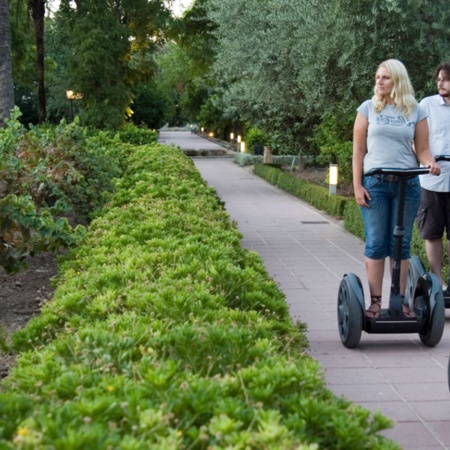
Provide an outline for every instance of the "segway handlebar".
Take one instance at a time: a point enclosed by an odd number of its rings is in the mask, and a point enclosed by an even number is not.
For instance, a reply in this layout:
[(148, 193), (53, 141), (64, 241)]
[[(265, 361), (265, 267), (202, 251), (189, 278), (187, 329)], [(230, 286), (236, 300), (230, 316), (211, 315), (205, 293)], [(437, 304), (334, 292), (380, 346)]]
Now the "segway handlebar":
[(450, 161), (450, 155), (439, 155), (435, 156), (435, 162), (442, 161)]
[[(418, 167), (414, 168), (403, 169), (399, 168), (374, 168), (364, 173), (365, 176), (384, 175), (393, 175), (407, 178), (412, 177), (418, 175), (428, 174), (430, 169), (426, 167)], [(450, 161), (450, 155), (449, 158)]]

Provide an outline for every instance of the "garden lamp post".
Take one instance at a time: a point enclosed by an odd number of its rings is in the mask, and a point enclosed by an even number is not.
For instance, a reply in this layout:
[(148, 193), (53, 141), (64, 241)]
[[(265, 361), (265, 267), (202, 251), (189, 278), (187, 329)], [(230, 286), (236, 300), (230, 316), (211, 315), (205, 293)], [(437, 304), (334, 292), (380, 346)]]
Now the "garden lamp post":
[(72, 123), (74, 119), (73, 102), (76, 97), (76, 96), (73, 90), (66, 90), (66, 96), (70, 104), (71, 117), (71, 121)]
[(330, 164), (329, 175), (329, 195), (335, 195), (337, 191), (338, 177), (338, 165), (336, 164)]

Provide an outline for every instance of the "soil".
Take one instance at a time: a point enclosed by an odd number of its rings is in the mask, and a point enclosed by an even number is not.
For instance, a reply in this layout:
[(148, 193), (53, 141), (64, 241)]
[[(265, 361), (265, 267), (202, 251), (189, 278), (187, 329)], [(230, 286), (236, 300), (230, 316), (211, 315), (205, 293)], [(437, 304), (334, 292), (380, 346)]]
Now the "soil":
[[(29, 320), (40, 313), (40, 309), (43, 303), (49, 300), (53, 295), (54, 289), (51, 283), (53, 278), (57, 275), (58, 268), (57, 264), (56, 255), (49, 253), (43, 253), (30, 258), (27, 269), (22, 269), (18, 274), (8, 274), (0, 267), (0, 331), (7, 343), (10, 343), (11, 334), (26, 325)], [(14, 354), (3, 351), (0, 351), (0, 379), (7, 376), (14, 362)]]
[[(58, 274), (58, 268), (56, 255), (49, 253), (43, 253), (31, 258), (28, 262), (28, 268), (16, 274), (8, 274), (0, 267), (0, 335), (9, 343), (12, 333), (25, 326), (31, 318), (39, 314), (42, 304), (52, 298), (54, 290), (52, 279)], [(327, 169), (317, 168), (308, 168), (301, 172), (297, 171), (291, 172), (294, 176), (328, 188), (326, 180), (327, 174)], [(7, 376), (14, 362), (14, 354), (0, 351), (0, 379)], [(353, 190), (351, 186), (339, 184), (336, 192), (340, 195), (353, 197)]]

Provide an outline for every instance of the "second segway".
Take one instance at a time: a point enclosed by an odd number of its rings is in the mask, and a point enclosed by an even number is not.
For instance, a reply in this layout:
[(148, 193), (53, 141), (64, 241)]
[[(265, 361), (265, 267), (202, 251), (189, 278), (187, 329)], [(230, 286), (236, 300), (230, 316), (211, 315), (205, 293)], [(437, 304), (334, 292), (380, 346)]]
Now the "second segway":
[[(447, 279), (447, 286), (445, 290), (443, 292), (444, 298), (445, 308), (450, 308), (450, 274), (449, 272)], [(437, 162), (441, 161), (445, 161), (450, 162), (450, 155), (438, 155), (434, 157)]]
[[(359, 344), (362, 332), (373, 333), (418, 333), (423, 344), (432, 347), (439, 343), (443, 334), (445, 322), (445, 313), (443, 293), (437, 277), (431, 273), (425, 273), (419, 259), (413, 258), (409, 268), (415, 275), (410, 274), (410, 283), (404, 298), (400, 293), (400, 282), (401, 252), (404, 233), (404, 220), (405, 193), (407, 179), (417, 175), (429, 173), (428, 168), (396, 169), (377, 168), (370, 171), (364, 175), (393, 175), (399, 177), (399, 190), (397, 218), (394, 230), (394, 251), (391, 288), (388, 308), (381, 309), (379, 317), (373, 318), (365, 316), (365, 302), (363, 288), (360, 278), (352, 273), (345, 274), (340, 284), (338, 293), (337, 312), (339, 333), (343, 345), (349, 348), (354, 348)], [(415, 312), (415, 317), (408, 317), (404, 315), (403, 310), (404, 303), (408, 305), (411, 311)]]

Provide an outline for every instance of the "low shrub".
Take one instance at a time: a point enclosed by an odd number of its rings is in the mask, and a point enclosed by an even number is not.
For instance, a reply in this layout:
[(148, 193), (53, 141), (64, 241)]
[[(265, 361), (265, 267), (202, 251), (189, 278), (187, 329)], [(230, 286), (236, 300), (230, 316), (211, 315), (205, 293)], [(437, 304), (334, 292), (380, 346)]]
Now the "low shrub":
[[(235, 163), (241, 166), (253, 165), (256, 164), (263, 163), (264, 157), (263, 155), (255, 155), (248, 153), (236, 153), (234, 156)], [(286, 166), (290, 166), (294, 163), (295, 165), (297, 161), (297, 155), (275, 155), (271, 157), (273, 161), (272, 165)]]
[(325, 188), (295, 177), (277, 168), (262, 164), (256, 164), (253, 172), (271, 183), (311, 204), (315, 207), (338, 219), (343, 219), (345, 208), (348, 199), (342, 196), (336, 195), (329, 195), (329, 191)]
[(116, 182), (116, 191), (110, 202), (97, 215), (80, 246), (69, 253), (62, 263), (58, 284), (53, 300), (44, 306), (41, 316), (33, 319), (14, 338), (15, 349), (20, 352), (16, 367), (2, 383), (0, 395), (0, 448), (23, 449), (176, 449), (240, 448), (257, 449), (378, 448), (393, 449), (399, 447), (378, 433), (392, 424), (386, 418), (335, 396), (327, 389), (318, 363), (303, 352), (307, 344), (303, 325), (292, 323), (284, 296), (274, 281), (270, 279), (259, 255), (240, 247), (241, 235), (229, 218), (214, 190), (207, 187), (191, 161), (175, 148), (153, 145), (127, 149), (125, 175)]

